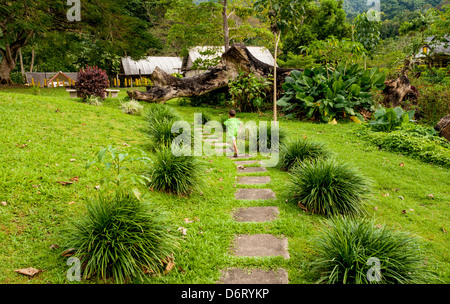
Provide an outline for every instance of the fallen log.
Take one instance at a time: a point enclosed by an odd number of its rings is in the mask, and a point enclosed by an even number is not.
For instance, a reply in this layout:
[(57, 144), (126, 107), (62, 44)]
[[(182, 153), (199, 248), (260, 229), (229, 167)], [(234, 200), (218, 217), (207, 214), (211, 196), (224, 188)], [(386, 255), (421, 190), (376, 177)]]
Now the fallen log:
[[(172, 98), (183, 97), (192, 97), (199, 96), (216, 89), (227, 87), (229, 82), (233, 80), (242, 72), (248, 74), (252, 73), (258, 76), (266, 78), (273, 75), (274, 67), (259, 60), (252, 55), (245, 46), (239, 45), (233, 45), (228, 51), (223, 54), (220, 63), (216, 66), (209, 68), (206, 72), (196, 76), (185, 78), (176, 78), (157, 67), (150, 76), (154, 85), (146, 91), (128, 91), (127, 93), (130, 98), (143, 101), (164, 103)], [(277, 87), (280, 88), (285, 79), (293, 69), (277, 68)]]

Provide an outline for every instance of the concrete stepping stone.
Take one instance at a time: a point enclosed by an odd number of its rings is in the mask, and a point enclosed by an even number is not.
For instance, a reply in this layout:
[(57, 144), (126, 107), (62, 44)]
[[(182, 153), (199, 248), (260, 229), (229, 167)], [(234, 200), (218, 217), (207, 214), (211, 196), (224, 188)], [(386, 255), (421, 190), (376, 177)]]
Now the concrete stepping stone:
[(266, 167), (243, 167), (238, 166), (237, 169), (238, 172), (241, 173), (248, 173), (261, 172), (265, 172), (267, 171)]
[(269, 176), (242, 176), (237, 179), (237, 183), (240, 184), (252, 185), (253, 184), (263, 184), (271, 182), (271, 177)]
[(244, 257), (252, 257), (275, 256), (283, 256), (286, 260), (290, 258), (288, 251), (288, 241), (286, 237), (279, 238), (271, 234), (254, 234), (250, 235), (244, 234), (246, 235), (236, 235), (233, 241), (232, 249), (234, 255)]
[(210, 137), (203, 140), (206, 142), (214, 142), (218, 140), (220, 140), (216, 137)]
[(274, 270), (252, 269), (247, 269), (231, 268), (226, 270), (221, 270), (222, 274), (218, 284), (288, 284), (288, 275), (287, 271), (281, 268)]
[(240, 222), (264, 222), (271, 221), (277, 218), (279, 212), (278, 207), (247, 207), (245, 208), (239, 208), (233, 213), (233, 217), (235, 221)]
[(236, 158), (232, 156), (228, 156), (229, 159), (237, 160), (238, 159), (246, 159), (254, 157), (253, 155), (245, 154), (238, 154), (238, 156)]
[(247, 161), (235, 161), (234, 163), (237, 165), (244, 165), (259, 164), (261, 163), (261, 161), (255, 160), (249, 160)]
[(235, 198), (239, 200), (258, 200), (262, 199), (264, 200), (271, 199), (275, 199), (276, 197), (275, 193), (270, 189), (255, 189), (249, 188), (251, 189), (238, 189), (235, 193)]

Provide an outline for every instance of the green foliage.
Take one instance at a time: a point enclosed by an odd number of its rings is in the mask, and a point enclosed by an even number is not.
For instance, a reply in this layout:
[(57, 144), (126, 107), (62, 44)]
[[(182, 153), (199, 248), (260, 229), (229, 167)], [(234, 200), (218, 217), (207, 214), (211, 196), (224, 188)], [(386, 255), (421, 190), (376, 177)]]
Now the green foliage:
[(203, 51), (199, 51), (199, 57), (193, 61), (192, 69), (195, 70), (206, 70), (211, 67), (215, 66), (220, 62), (221, 58), (221, 53), (217, 48), (211, 47), (213, 48), (207, 48)]
[(205, 163), (197, 157), (191, 156), (175, 156), (172, 152), (170, 148), (163, 148), (157, 152), (153, 165), (150, 169), (148, 175), (150, 179), (148, 186), (157, 191), (163, 191), (180, 195), (187, 195), (191, 193), (195, 190), (200, 190), (200, 186), (202, 186), (204, 182), (204, 177)]
[(247, 75), (241, 71), (234, 81), (229, 82), (229, 92), (232, 98), (229, 105), (238, 109), (242, 112), (249, 112), (260, 111), (264, 107), (266, 103), (266, 99), (271, 83), (267, 80), (265, 78), (261, 78), (251, 73)]
[[(261, 129), (258, 129), (256, 142), (258, 151), (261, 152), (269, 152), (271, 148), (276, 150), (275, 151), (279, 150), (280, 146), (285, 140), (287, 136), (286, 132), (278, 126), (279, 127), (272, 128), (271, 122), (267, 122), (266, 127), (266, 132), (261, 132)], [(275, 132), (278, 132), (278, 136), (276, 136)]]
[(368, 70), (363, 70), (356, 65), (353, 65), (346, 69), (340, 65), (328, 78), (326, 68), (305, 69), (303, 73), (296, 71), (292, 71), (290, 77), (286, 77), (285, 82), (283, 85), (284, 93), (283, 97), (278, 101), (278, 105), (282, 107), (285, 112), (294, 113), (299, 112), (307, 117), (327, 122), (331, 121), (334, 117), (343, 117), (347, 115), (358, 117), (359, 121), (364, 121), (363, 117), (358, 113), (358, 109), (374, 110), (373, 103), (371, 96), (371, 90), (375, 88), (384, 88), (384, 83), (385, 75), (376, 68)]
[(41, 94), (40, 87), (35, 85), (31, 87), (31, 94), (34, 95), (39, 95)]
[(100, 194), (98, 199), (92, 200), (88, 203), (86, 213), (81, 217), (73, 221), (64, 234), (64, 248), (76, 248), (75, 257), (79, 258), (82, 266), (82, 274), (84, 279), (94, 278), (106, 280), (110, 279), (117, 283), (126, 283), (136, 278), (142, 281), (146, 272), (162, 274), (168, 260), (178, 248), (178, 239), (173, 235), (174, 228), (169, 225), (164, 214), (151, 206), (148, 202), (139, 200), (134, 196), (123, 191), (119, 191), (112, 195)]
[(311, 141), (307, 139), (300, 138), (295, 140), (282, 144), (280, 148), (280, 152), (278, 166), (282, 170), (287, 171), (294, 167), (298, 163), (306, 161), (313, 161), (315, 160), (329, 157), (330, 153), (331, 152), (327, 151), (322, 143)]
[[(142, 162), (146, 165), (150, 165), (151, 161), (144, 152), (140, 150), (129, 153), (123, 153), (113, 146), (110, 145), (105, 148), (102, 148), (97, 154), (96, 158), (92, 161), (86, 164), (85, 168), (88, 169), (93, 165), (97, 163), (103, 165), (107, 170), (111, 170), (114, 174), (114, 180), (106, 176), (100, 181), (101, 185), (112, 183), (117, 187), (140, 184), (144, 185), (147, 179), (143, 175), (134, 173), (129, 167), (126, 167), (127, 164), (132, 164), (138, 161)], [(137, 192), (133, 190), (136, 195)], [(140, 155), (137, 155), (138, 151)]]
[(446, 140), (438, 136), (432, 128), (427, 129), (417, 125), (405, 125), (400, 129), (389, 133), (379, 132), (372, 132), (370, 129), (362, 130), (358, 133), (362, 138), (376, 145), (380, 148), (390, 151), (404, 154), (420, 160), (424, 162), (434, 163), (433, 164), (450, 168), (450, 143)]
[(277, 63), (280, 67), (298, 69), (306, 69), (306, 68), (310, 69), (315, 68), (320, 66), (320, 64), (316, 63), (316, 59), (312, 55), (300, 54), (294, 54), (291, 52), (289, 52), (285, 60), (277, 59)]
[(143, 105), (142, 105), (137, 101), (133, 99), (132, 100), (125, 102), (121, 103), (121, 105), (119, 106), (123, 113), (127, 114), (136, 115), (141, 115), (143, 111)]
[(361, 43), (345, 39), (340, 40), (334, 37), (330, 37), (325, 40), (318, 40), (314, 41), (307, 46), (300, 48), (318, 60), (324, 63), (327, 69), (336, 69), (340, 65), (345, 65), (354, 64), (368, 52)]
[(366, 13), (364, 13), (357, 16), (354, 21), (355, 39), (356, 41), (361, 43), (370, 55), (374, 52), (380, 41), (380, 32), (381, 22), (379, 21), (369, 20)]
[(146, 119), (149, 125), (150, 125), (156, 121), (167, 120), (179, 120), (180, 118), (179, 114), (172, 108), (166, 105), (160, 104), (151, 104), (148, 108), (147, 110)]
[(328, 215), (335, 215), (339, 214), (350, 215), (360, 215), (364, 213), (363, 202), (369, 192), (368, 188), (371, 183), (366, 177), (345, 163), (330, 159), (324, 160), (320, 159), (312, 162), (303, 162), (292, 168), (290, 175), (290, 183), (288, 197), (289, 201), (294, 202), (314, 213)]
[(207, 123), (209, 121), (213, 121), (214, 119), (213, 115), (211, 113), (204, 110), (202, 110), (200, 114), (201, 114), (201, 121), (197, 121), (197, 123), (203, 125)]
[(419, 92), (416, 109), (416, 117), (422, 121), (429, 124), (434, 125), (443, 117), (450, 113), (450, 82), (444, 83), (431, 84), (427, 81), (424, 81), (420, 79), (412, 80), (412, 84), (416, 87)]
[[(406, 284), (429, 283), (433, 276), (424, 263), (425, 259), (420, 248), (418, 238), (406, 232), (391, 229), (383, 225), (376, 225), (373, 220), (344, 217), (334, 217), (325, 222), (320, 235), (314, 240), (313, 244), (316, 257), (313, 263), (313, 272), (320, 276), (318, 283), (339, 284)], [(378, 258), (380, 268), (378, 274), (372, 272), (375, 264), (369, 258)], [(369, 282), (368, 275), (375, 279)]]
[(102, 99), (100, 97), (91, 95), (92, 96), (88, 96), (83, 100), (87, 103), (85, 104), (96, 106), (102, 106), (103, 104)]
[(409, 111), (405, 113), (400, 106), (395, 108), (380, 108), (376, 110), (373, 116), (373, 120), (369, 121), (368, 125), (375, 131), (390, 132), (398, 128), (403, 124), (409, 123), (413, 118), (414, 114), (414, 110)]

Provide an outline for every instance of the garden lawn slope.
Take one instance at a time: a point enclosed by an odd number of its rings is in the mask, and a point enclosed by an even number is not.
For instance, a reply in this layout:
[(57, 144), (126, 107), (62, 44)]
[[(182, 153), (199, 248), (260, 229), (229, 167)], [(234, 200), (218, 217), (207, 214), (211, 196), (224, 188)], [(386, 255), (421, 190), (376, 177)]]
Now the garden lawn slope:
[[(110, 173), (102, 168), (85, 170), (84, 165), (93, 159), (100, 148), (112, 145), (124, 151), (134, 148), (145, 149), (148, 141), (141, 131), (145, 126), (144, 118), (124, 114), (120, 111), (118, 99), (107, 99), (102, 107), (89, 106), (69, 97), (64, 90), (44, 89), (39, 96), (31, 95), (27, 89), (0, 89), (0, 132), (1, 136), (0, 155), (0, 203), (0, 224), (0, 283), (68, 283), (66, 259), (59, 255), (65, 248), (50, 249), (53, 244), (61, 244), (60, 231), (67, 226), (70, 220), (84, 212), (87, 199), (95, 196), (97, 186), (102, 178)], [(227, 157), (209, 157), (209, 166), (203, 194), (194, 193), (190, 198), (143, 190), (144, 194), (167, 212), (176, 227), (185, 227), (188, 233), (183, 238), (181, 251), (175, 258), (176, 267), (169, 274), (159, 277), (148, 277), (147, 283), (216, 283), (220, 277), (220, 269), (236, 267), (284, 268), (288, 270), (290, 283), (314, 283), (314, 278), (309, 274), (307, 263), (313, 261), (312, 241), (319, 233), (324, 217), (307, 213), (293, 204), (286, 203), (286, 185), (290, 175), (272, 167), (263, 175), (270, 175), (272, 181), (266, 186), (276, 193), (277, 199), (270, 203), (280, 209), (279, 219), (266, 223), (239, 223), (232, 220), (231, 212), (238, 207), (267, 205), (267, 202), (243, 202), (234, 200), (236, 168)], [(427, 258), (426, 262), (444, 283), (450, 283), (449, 229), (450, 175), (448, 170), (406, 156), (380, 150), (356, 136), (355, 131), (359, 126), (353, 123), (333, 125), (294, 121), (280, 120), (280, 125), (287, 133), (287, 138), (305, 137), (322, 142), (339, 159), (349, 163), (374, 181), (374, 188), (365, 206), (368, 216), (395, 229), (403, 229), (420, 237), (425, 245), (421, 248)], [(288, 236), (290, 260), (280, 257), (246, 258), (230, 256), (230, 244), (235, 234), (262, 232)], [(189, 122), (193, 122), (193, 113), (207, 110), (218, 118), (226, 114), (227, 109), (208, 109), (179, 106), (175, 100), (167, 104), (174, 108)], [(18, 274), (14, 270), (30, 267), (44, 271), (31, 278)], [(254, 114), (237, 115), (244, 120), (271, 120), (269, 112), (267, 117)], [(63, 185), (57, 181), (72, 181), (72, 184)], [(186, 223), (185, 218), (194, 219), (191, 223)], [(122, 90), (119, 98), (126, 96)], [(137, 172), (143, 168), (132, 168)]]

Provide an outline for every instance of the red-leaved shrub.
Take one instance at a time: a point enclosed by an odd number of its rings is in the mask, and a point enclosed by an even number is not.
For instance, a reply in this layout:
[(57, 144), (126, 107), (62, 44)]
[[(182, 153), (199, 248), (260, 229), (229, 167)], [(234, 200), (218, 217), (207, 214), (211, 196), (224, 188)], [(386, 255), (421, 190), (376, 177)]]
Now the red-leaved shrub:
[(108, 88), (109, 84), (108, 76), (104, 70), (100, 69), (96, 66), (92, 67), (86, 66), (86, 68), (80, 70), (78, 74), (77, 79), (75, 86), (77, 93), (78, 97), (85, 99), (91, 96), (96, 96), (102, 99), (106, 98), (106, 89)]

